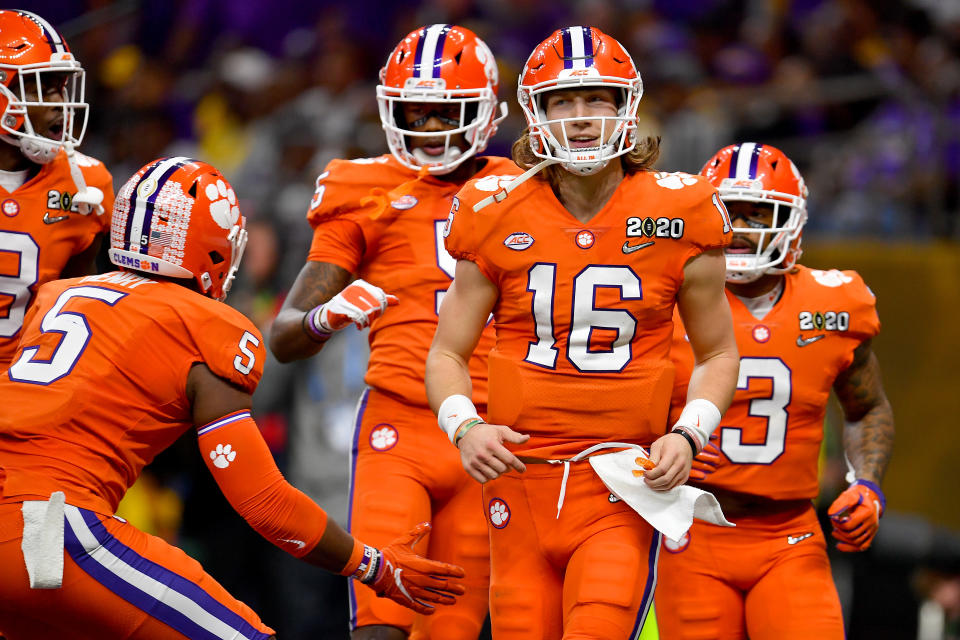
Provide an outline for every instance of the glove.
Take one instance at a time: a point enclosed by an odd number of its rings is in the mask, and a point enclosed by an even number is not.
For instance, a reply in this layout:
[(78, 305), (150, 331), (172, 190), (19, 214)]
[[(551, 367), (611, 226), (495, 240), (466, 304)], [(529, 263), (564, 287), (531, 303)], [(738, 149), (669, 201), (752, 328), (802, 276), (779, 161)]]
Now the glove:
[(716, 471), (722, 461), (722, 456), (720, 451), (716, 444), (718, 438), (714, 434), (703, 449), (693, 460), (689, 479), (697, 481), (705, 480), (707, 476)]
[(455, 597), (465, 593), (465, 585), (450, 578), (464, 578), (465, 571), (458, 566), (426, 559), (416, 554), (412, 549), (430, 530), (431, 524), (424, 522), (417, 525), (408, 533), (381, 549), (380, 565), (376, 575), (368, 585), (381, 597), (386, 597), (421, 614), (430, 615), (436, 610), (430, 603), (448, 605), (455, 603)]
[(360, 329), (367, 327), (385, 311), (388, 306), (399, 304), (398, 298), (359, 278), (353, 282), (327, 302), (316, 307), (309, 313), (312, 324), (319, 332), (328, 334), (340, 330), (353, 323)]
[(837, 549), (845, 552), (864, 551), (870, 546), (879, 526), (879, 520), (885, 509), (885, 498), (879, 486), (867, 480), (858, 479), (839, 495), (827, 510), (833, 527), (832, 535), (838, 542)]

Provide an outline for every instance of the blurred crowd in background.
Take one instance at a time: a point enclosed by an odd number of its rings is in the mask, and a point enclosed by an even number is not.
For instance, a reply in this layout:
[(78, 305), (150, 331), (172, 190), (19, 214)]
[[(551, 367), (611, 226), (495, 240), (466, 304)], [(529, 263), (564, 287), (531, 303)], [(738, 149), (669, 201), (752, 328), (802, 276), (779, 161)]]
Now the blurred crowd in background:
[[(395, 43), (413, 28), (438, 21), (468, 26), (490, 45), (500, 66), (500, 95), (512, 110), (487, 152), (505, 155), (525, 124), (515, 101), (516, 78), (532, 48), (559, 26), (591, 24), (619, 39), (632, 54), (643, 77), (642, 127), (663, 138), (661, 170), (696, 172), (716, 150), (735, 141), (756, 140), (780, 147), (797, 163), (810, 188), (808, 237), (874, 238), (922, 243), (960, 242), (960, 2), (940, 0), (430, 0), (332, 2), (327, 0), (27, 0), (24, 6), (57, 25), (86, 69), (91, 116), (83, 151), (106, 162), (118, 187), (141, 165), (159, 156), (187, 154), (220, 167), (237, 190), (251, 233), (239, 280), (228, 302), (250, 316), (264, 332), (305, 259), (311, 234), (304, 217), (318, 175), (330, 159), (373, 156), (388, 152), (374, 100), (378, 72)], [(123, 506), (144, 527), (179, 542), (286, 638), (346, 638), (346, 597), (342, 580), (300, 565), (249, 531), (207, 478), (193, 440), (186, 440), (156, 463)], [(366, 335), (347, 330), (310, 361), (284, 366), (270, 360), (255, 399), (256, 417), (287, 476), (343, 522), (354, 403), (362, 388), (366, 359)], [(929, 598), (935, 589), (952, 588), (941, 604), (956, 622), (960, 617), (960, 581), (944, 582), (938, 574), (910, 574), (914, 590)]]

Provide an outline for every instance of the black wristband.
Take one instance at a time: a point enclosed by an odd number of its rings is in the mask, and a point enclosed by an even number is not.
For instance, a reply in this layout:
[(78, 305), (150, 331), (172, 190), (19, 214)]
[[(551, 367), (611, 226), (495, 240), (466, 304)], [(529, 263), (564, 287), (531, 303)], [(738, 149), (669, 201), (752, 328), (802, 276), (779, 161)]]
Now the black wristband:
[(669, 433), (676, 434), (683, 436), (686, 439), (692, 450), (693, 457), (695, 458), (698, 453), (697, 447), (695, 442), (692, 436), (691, 436), (683, 430), (679, 429), (674, 429)]

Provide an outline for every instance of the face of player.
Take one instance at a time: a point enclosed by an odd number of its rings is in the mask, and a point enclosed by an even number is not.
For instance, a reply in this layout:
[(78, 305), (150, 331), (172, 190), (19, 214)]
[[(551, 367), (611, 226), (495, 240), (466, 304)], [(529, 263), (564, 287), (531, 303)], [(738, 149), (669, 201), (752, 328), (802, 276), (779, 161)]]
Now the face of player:
[[(419, 132), (435, 132), (440, 133), (460, 127), (461, 111), (461, 104), (437, 103), (403, 103), (402, 109), (407, 129)], [(408, 136), (407, 142), (410, 151), (420, 149), (429, 156), (442, 157), (445, 151), (446, 136), (439, 135), (435, 137)], [(463, 134), (458, 134), (451, 137), (450, 144), (458, 147), (461, 151), (465, 151), (470, 147)]]
[(725, 201), (724, 203), (730, 216), (734, 230), (733, 238), (730, 245), (725, 252), (729, 254), (751, 254), (756, 253), (760, 234), (750, 233), (738, 233), (736, 229), (753, 229), (770, 228), (774, 221), (774, 209), (772, 204), (759, 203), (743, 201)]
[[(46, 73), (41, 75), (41, 84), (38, 91), (37, 85), (31, 76), (31, 81), (26, 82), (25, 91), (26, 100), (54, 103), (61, 103), (66, 101), (66, 87), (68, 80), (68, 75), (59, 73)], [(61, 140), (64, 128), (64, 113), (63, 109), (55, 105), (49, 106), (38, 106), (28, 107), (27, 112), (35, 134), (50, 138), (54, 140)]]
[(562, 123), (556, 122), (550, 125), (550, 131), (560, 144), (570, 149), (598, 147), (604, 143), (616, 125), (612, 120), (604, 121), (598, 118), (617, 116), (617, 95), (614, 89), (603, 87), (586, 87), (574, 89), (553, 90), (545, 95), (545, 115), (548, 120), (572, 119)]

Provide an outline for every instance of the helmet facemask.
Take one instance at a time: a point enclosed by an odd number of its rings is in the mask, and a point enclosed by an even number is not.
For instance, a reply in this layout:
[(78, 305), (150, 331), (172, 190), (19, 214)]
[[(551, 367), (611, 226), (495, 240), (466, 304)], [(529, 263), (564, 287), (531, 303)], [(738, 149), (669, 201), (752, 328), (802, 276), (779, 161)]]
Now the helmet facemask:
[[(754, 282), (764, 275), (786, 273), (795, 265), (802, 252), (800, 247), (802, 230), (807, 218), (805, 200), (799, 196), (758, 188), (731, 187), (722, 185), (719, 190), (721, 200), (728, 205), (737, 202), (748, 202), (772, 208), (772, 220), (769, 226), (744, 218), (747, 227), (733, 227), (734, 239), (739, 235), (748, 237), (755, 247), (755, 251), (748, 253), (725, 253), (727, 282), (738, 283)], [(740, 218), (731, 214), (731, 222)], [(724, 182), (737, 182), (733, 179), (724, 179)]]

